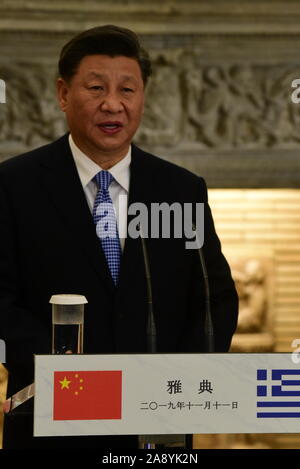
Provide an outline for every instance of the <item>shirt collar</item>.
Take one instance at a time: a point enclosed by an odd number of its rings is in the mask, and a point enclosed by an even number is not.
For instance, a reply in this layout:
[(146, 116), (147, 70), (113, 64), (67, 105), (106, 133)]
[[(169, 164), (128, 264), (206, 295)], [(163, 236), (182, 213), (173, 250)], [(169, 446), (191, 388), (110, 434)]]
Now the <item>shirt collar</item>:
[[(95, 176), (102, 168), (81, 151), (75, 143), (70, 133), (69, 136), (69, 143), (71, 150), (77, 169), (83, 187), (87, 186)], [(130, 167), (131, 159), (131, 145), (125, 157), (112, 167), (108, 170), (112, 175), (117, 183), (124, 189), (129, 192)]]

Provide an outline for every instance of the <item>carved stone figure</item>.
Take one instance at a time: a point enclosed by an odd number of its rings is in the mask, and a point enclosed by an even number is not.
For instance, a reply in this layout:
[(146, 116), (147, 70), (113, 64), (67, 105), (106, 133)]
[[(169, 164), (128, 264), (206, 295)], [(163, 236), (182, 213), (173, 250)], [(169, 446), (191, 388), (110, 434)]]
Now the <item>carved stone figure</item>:
[(271, 303), (272, 293), (272, 270), (268, 261), (264, 259), (252, 258), (242, 259), (232, 262), (232, 273), (236, 286), (239, 297), (239, 314), (237, 330), (233, 337), (231, 349), (232, 352), (268, 352), (273, 350), (274, 340), (272, 321), (272, 307)]
[(258, 259), (250, 259), (245, 262), (243, 271), (234, 271), (233, 274), (239, 297), (239, 314), (237, 332), (257, 332), (263, 329), (264, 316), (267, 312), (266, 309), (267, 305), (266, 296), (265, 273), (262, 265)]
[(226, 125), (226, 121), (225, 117), (228, 113), (229, 107), (228, 96), (226, 86), (220, 69), (216, 67), (211, 67), (202, 71), (195, 69), (185, 73), (186, 100), (184, 100), (186, 104), (186, 132), (185, 139), (189, 139), (192, 134), (191, 130), (194, 129), (195, 139), (205, 145), (209, 147), (219, 146), (226, 143), (225, 131)]
[(27, 64), (25, 65), (21, 64), (7, 65), (3, 71), (3, 76), (6, 77), (7, 87), (6, 105), (1, 105), (0, 112), (0, 140), (3, 148), (5, 141), (10, 149), (14, 145), (18, 150), (31, 148), (48, 142), (61, 136), (65, 131), (64, 117), (56, 104), (55, 89), (54, 70), (50, 70), (46, 65)]
[(159, 145), (172, 146), (177, 143), (180, 139), (181, 105), (181, 98), (179, 86), (179, 79), (176, 68), (164, 65), (155, 69), (147, 90), (147, 96), (145, 108), (145, 114), (143, 120), (143, 124), (136, 137), (135, 140), (139, 142), (154, 145)]

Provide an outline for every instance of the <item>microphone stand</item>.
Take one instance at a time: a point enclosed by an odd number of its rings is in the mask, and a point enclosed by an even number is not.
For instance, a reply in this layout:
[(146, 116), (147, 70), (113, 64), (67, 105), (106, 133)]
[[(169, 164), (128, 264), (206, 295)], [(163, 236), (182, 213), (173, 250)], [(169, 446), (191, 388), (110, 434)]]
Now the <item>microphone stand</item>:
[(198, 236), (195, 224), (193, 224), (193, 229), (196, 233), (196, 237), (197, 249), (199, 257), (202, 273), (204, 281), (205, 299), (205, 322), (204, 326), (205, 338), (205, 351), (209, 353), (213, 353), (215, 349), (214, 340), (214, 330), (212, 318), (211, 314), (210, 299), (210, 293), (209, 280), (203, 251), (200, 245)]
[(147, 284), (148, 313), (147, 324), (147, 352), (152, 354), (157, 353), (157, 340), (156, 335), (157, 337), (156, 327), (153, 308), (153, 303), (152, 286), (150, 268), (148, 254), (145, 241), (141, 232), (141, 239), (143, 254), (145, 268), (145, 272)]
[(199, 247), (198, 250), (204, 280), (205, 298), (205, 323), (204, 327), (205, 333), (205, 344), (206, 352), (210, 353), (214, 353), (214, 331), (212, 319), (211, 315), (210, 300), (210, 293), (208, 277), (203, 250)]
[[(151, 354), (157, 353), (157, 333), (154, 315), (153, 306), (153, 300), (152, 287), (150, 267), (148, 254), (146, 245), (144, 237), (139, 223), (139, 228), (142, 247), (145, 270), (145, 273), (147, 285), (148, 312), (147, 325), (147, 352)], [(139, 435), (139, 449), (153, 449), (166, 446), (170, 441), (169, 435)], [(174, 435), (174, 443), (181, 439), (181, 435)]]
[[(148, 308), (147, 327), (147, 353), (157, 353), (156, 334), (156, 328), (153, 309), (153, 302), (152, 289), (151, 276), (148, 255), (146, 245), (141, 228), (139, 223), (139, 228), (142, 247), (145, 270), (145, 273), (147, 285), (147, 304)], [(146, 436), (139, 436), (139, 447), (143, 449), (154, 449), (157, 445), (151, 441), (150, 442), (149, 436), (145, 435)]]

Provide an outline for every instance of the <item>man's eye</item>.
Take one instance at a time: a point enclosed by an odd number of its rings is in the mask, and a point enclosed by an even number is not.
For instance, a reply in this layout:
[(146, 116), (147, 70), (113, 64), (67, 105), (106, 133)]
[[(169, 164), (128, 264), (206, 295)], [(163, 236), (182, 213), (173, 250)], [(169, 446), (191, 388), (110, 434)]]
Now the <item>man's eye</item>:
[(124, 86), (123, 91), (127, 93), (134, 92), (134, 90), (130, 88), (126, 87), (125, 88)]
[(93, 90), (103, 90), (103, 86), (95, 85), (96, 86), (91, 86), (90, 89)]

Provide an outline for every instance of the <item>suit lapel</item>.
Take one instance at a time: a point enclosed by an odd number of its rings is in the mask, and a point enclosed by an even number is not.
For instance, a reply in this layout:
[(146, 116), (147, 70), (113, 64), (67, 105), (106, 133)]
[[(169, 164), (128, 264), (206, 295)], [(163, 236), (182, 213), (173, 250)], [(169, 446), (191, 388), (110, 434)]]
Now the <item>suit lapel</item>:
[(97, 237), (94, 222), (88, 206), (78, 173), (71, 152), (68, 141), (68, 135), (66, 135), (52, 144), (51, 153), (42, 161), (44, 186), (69, 230), (71, 237), (77, 240), (78, 248), (87, 255), (97, 274), (103, 281), (112, 293), (114, 289), (114, 286), (99, 239)]

